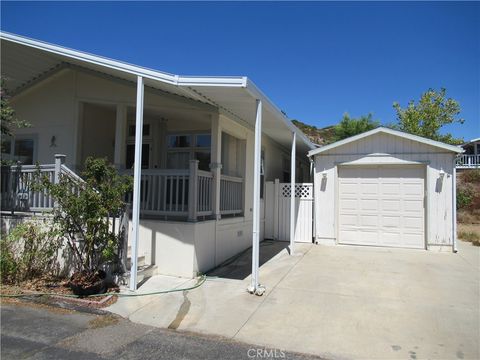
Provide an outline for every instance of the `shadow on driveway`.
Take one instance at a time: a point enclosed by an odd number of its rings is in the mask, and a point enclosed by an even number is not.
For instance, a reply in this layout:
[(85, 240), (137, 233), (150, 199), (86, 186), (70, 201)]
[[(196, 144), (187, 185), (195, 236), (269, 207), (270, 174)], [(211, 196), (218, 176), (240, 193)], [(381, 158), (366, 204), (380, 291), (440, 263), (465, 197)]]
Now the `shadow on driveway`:
[[(229, 279), (242, 280), (246, 279), (251, 274), (252, 258), (252, 249), (250, 246), (249, 248), (238, 254), (228, 259), (218, 266), (207, 273), (208, 277), (216, 277)], [(260, 243), (259, 256), (259, 266), (261, 266), (270, 260), (289, 246), (289, 242), (272, 240), (265, 240)]]

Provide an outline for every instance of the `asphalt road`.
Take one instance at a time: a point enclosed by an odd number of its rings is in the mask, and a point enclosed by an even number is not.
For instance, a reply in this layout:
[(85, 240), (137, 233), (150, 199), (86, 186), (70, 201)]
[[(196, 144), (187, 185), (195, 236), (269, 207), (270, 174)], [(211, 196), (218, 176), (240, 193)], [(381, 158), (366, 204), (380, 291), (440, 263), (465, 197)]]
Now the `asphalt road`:
[(1, 360), (16, 359), (125, 359), (213, 359), (217, 360), (228, 359), (319, 359), (308, 355), (285, 353), (280, 349), (274, 349), (232, 341), (226, 339), (159, 329), (133, 323), (122, 318), (109, 315), (95, 315), (39, 305), (19, 304), (1, 304)]

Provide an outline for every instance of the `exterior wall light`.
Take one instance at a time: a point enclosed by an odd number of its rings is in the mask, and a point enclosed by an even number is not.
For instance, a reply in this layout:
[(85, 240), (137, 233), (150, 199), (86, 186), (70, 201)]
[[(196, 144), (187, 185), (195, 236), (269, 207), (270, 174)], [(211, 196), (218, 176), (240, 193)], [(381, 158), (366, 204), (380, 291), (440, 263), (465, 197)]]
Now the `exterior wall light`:
[(445, 170), (444, 172), (443, 168), (441, 168), (439, 174), (440, 181), (441, 180), (443, 180), (445, 176)]
[(324, 168), (324, 171), (322, 173), (322, 177), (323, 179), (327, 179), (327, 172)]

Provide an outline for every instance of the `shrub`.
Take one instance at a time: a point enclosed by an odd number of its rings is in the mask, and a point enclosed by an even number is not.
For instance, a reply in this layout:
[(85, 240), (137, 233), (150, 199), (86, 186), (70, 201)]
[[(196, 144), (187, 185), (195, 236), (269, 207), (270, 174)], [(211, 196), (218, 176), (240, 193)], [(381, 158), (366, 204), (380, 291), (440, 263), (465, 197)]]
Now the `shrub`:
[(468, 170), (463, 172), (461, 176), (461, 180), (466, 183), (475, 183), (480, 184), (480, 169), (474, 169), (472, 170)]
[(457, 209), (462, 209), (470, 207), (472, 205), (474, 197), (474, 192), (473, 190), (470, 186), (466, 185), (457, 188)]
[[(109, 221), (109, 216), (117, 216), (124, 210), (126, 205), (124, 201), (126, 192), (131, 189), (132, 182), (131, 177), (118, 175), (117, 170), (104, 159), (96, 159), (89, 157), (85, 163), (85, 169), (82, 175), (84, 182), (76, 181), (67, 176), (61, 176), (58, 184), (53, 183), (45, 176), (42, 181), (43, 186), (51, 195), (58, 205), (54, 210), (54, 222), (64, 237), (73, 257), (73, 265), (77, 271), (95, 271), (104, 263), (114, 259), (119, 242), (119, 235), (112, 230)], [(78, 188), (78, 192), (71, 189)]]
[(472, 244), (476, 246), (480, 246), (480, 234), (474, 231), (460, 231), (458, 235), (459, 238), (465, 241), (471, 242)]
[(53, 225), (49, 230), (34, 222), (25, 222), (18, 225), (6, 236), (0, 240), (0, 248), (1, 254), (0, 259), (1, 277), (2, 283), (17, 283), (21, 281), (28, 280), (44, 275), (50, 275), (56, 270), (57, 260), (57, 252), (61, 246), (61, 242), (57, 228)]

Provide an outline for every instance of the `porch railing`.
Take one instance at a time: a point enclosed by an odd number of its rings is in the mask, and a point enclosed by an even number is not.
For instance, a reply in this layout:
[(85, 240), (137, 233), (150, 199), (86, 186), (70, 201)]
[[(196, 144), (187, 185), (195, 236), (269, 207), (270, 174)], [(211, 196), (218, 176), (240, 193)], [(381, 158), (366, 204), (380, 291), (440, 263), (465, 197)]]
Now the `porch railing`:
[(224, 215), (233, 214), (238, 214), (243, 212), (243, 178), (236, 177), (224, 175), (221, 175), (220, 184), (220, 214)]
[[(163, 215), (184, 216), (188, 216), (188, 200), (189, 178), (189, 170), (153, 169), (146, 169), (141, 171), (140, 209), (143, 214), (156, 215)], [(131, 204), (133, 200), (133, 193), (127, 194), (127, 202)], [(133, 175), (133, 170), (129, 170), (122, 172), (125, 174)]]
[(464, 169), (471, 168), (479, 168), (480, 166), (480, 155), (458, 155), (456, 161), (456, 167), (461, 169), (464, 168)]
[[(173, 217), (195, 221), (202, 217), (212, 216), (215, 212), (214, 205), (215, 178), (212, 172), (198, 170), (198, 161), (192, 160), (189, 169), (146, 169), (141, 171), (140, 209), (142, 215)], [(38, 175), (42, 177), (46, 176), (52, 182), (58, 182), (61, 176), (66, 176), (70, 180), (68, 183), (73, 193), (79, 193), (83, 180), (78, 175), (63, 164), (65, 157), (56, 159), (55, 164), (14, 166), (2, 167), (1, 180), (1, 211), (8, 211), (42, 212), (52, 210), (55, 204), (53, 199), (47, 191), (34, 187), (34, 182), (39, 180)], [(234, 215), (243, 213), (243, 178), (221, 175), (219, 194), (220, 198), (218, 211), (219, 215)], [(125, 196), (128, 203), (132, 203), (133, 194), (129, 193)], [(133, 175), (133, 170), (122, 170), (122, 174)]]
[(52, 182), (57, 183), (62, 175), (68, 177), (71, 191), (77, 194), (80, 190), (80, 183), (85, 182), (79, 176), (63, 164), (65, 157), (62, 155), (56, 155), (55, 164), (33, 165), (24, 165), (2, 166), (0, 181), (1, 211), (40, 212), (51, 211), (54, 206), (54, 200), (46, 189), (39, 189), (36, 183), (45, 177)]

